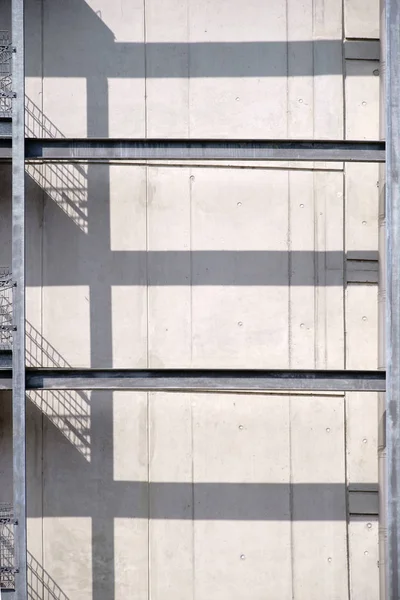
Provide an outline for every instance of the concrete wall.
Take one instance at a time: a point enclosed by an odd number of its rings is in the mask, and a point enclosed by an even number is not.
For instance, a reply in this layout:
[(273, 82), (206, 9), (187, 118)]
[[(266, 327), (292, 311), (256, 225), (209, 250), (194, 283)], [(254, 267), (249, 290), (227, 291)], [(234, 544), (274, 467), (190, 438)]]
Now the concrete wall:
[[(378, 599), (376, 394), (291, 395), (64, 393), (29, 394), (28, 428), (30, 585), (32, 599), (89, 600), (168, 599), (374, 600)], [(374, 165), (312, 164), (210, 164), (113, 164), (28, 166), (28, 356), (28, 365), (146, 367), (377, 368), (377, 169)], [(338, 0), (216, 0), (27, 0), (27, 126), (30, 136), (122, 136), (377, 139), (378, 133), (379, 56), (368, 40), (378, 37), (378, 0)], [(10, 500), (10, 401), (5, 396), (0, 406), (0, 500)], [(1, 166), (0, 263), (10, 264), (10, 172)], [(1, 0), (1, 14), (8, 23), (8, 0)]]

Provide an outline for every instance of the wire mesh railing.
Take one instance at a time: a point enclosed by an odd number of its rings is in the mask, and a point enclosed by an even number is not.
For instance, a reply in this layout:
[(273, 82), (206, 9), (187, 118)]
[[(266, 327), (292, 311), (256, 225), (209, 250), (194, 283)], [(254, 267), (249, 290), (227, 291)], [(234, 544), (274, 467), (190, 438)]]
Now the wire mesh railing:
[(13, 509), (10, 504), (0, 504), (0, 589), (5, 590), (11, 590), (15, 589), (15, 554), (14, 533), (15, 523)]
[(6, 350), (10, 351), (12, 349), (13, 327), (13, 313), (12, 309), (13, 291), (13, 286), (12, 275), (9, 267), (0, 267), (0, 350)]
[(10, 35), (8, 31), (0, 30), (0, 118), (7, 118), (11, 117), (12, 107), (11, 92), (12, 94), (11, 61), (12, 49)]

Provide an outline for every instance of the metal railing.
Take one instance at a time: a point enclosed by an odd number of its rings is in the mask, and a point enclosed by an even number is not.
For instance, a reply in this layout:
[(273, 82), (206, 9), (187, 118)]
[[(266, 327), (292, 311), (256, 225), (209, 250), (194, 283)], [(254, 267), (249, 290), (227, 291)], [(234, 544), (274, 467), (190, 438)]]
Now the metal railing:
[(12, 309), (13, 289), (12, 275), (9, 267), (0, 267), (0, 351), (12, 351), (13, 327), (13, 313)]
[(14, 539), (14, 533), (15, 521), (12, 506), (8, 504), (0, 504), (0, 589), (5, 590), (11, 590), (15, 589), (15, 562)]
[(10, 35), (8, 31), (0, 30), (0, 118), (7, 118), (11, 117), (12, 104), (11, 93), (11, 56), (12, 52)]

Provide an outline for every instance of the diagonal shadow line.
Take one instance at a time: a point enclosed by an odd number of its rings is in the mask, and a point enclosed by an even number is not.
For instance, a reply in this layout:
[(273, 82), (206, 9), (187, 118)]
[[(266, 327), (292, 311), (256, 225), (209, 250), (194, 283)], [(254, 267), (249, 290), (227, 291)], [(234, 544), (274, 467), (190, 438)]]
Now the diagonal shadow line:
[[(82, 165), (57, 163), (41, 165), (32, 163), (26, 166), (26, 170), (35, 183), (62, 209), (83, 232), (87, 233), (88, 222), (87, 181), (87, 167)], [(32, 137), (64, 138), (63, 134), (60, 130), (42, 111), (30, 98), (25, 96), (26, 124), (27, 134)]]
[[(92, 277), (94, 283), (98, 282), (100, 274), (102, 282), (110, 285), (127, 286), (131, 285), (150, 286), (289, 286), (320, 286), (325, 287), (344, 286), (344, 272), (343, 263), (348, 255), (342, 251), (335, 251), (237, 250), (151, 251), (110, 251), (102, 256), (101, 274), (94, 269), (87, 277), (82, 271), (72, 270), (64, 271), (49, 268), (46, 278), (46, 285), (51, 286), (89, 285)], [(349, 260), (367, 261), (374, 270), (373, 263), (378, 260), (378, 253), (369, 251), (360, 251), (349, 254)], [(68, 237), (61, 241), (59, 249), (67, 261), (70, 254), (72, 265), (76, 250)], [(28, 272), (28, 286), (41, 286), (41, 281), (33, 279)], [(324, 272), (316, 273), (316, 265), (324, 265)], [(103, 273), (112, 273), (105, 282)], [(289, 259), (291, 268), (289, 275)]]
[(31, 553), (28, 550), (28, 592), (30, 600), (43, 600), (43, 593), (46, 600), (70, 600), (57, 583)]
[[(91, 419), (91, 408), (89, 395), (84, 392), (74, 391), (32, 391), (27, 391), (27, 396), (31, 401), (60, 431), (85, 458), (89, 463), (91, 458), (91, 433), (90, 429)], [(38, 366), (42, 365), (67, 367), (71, 366), (61, 355), (42, 335), (31, 323), (26, 322), (26, 358), (28, 366)]]
[[(188, 78), (225, 77), (234, 78), (287, 77), (289, 66), (290, 76), (327, 75), (343, 75), (343, 39), (290, 40), (214, 41), (180, 42), (120, 42), (98, 13), (82, 0), (53, 0), (44, 6), (44, 17), (48, 30), (43, 39), (44, 55), (52, 58), (46, 61), (43, 72), (35, 53), (26, 53), (26, 74), (31, 77), (117, 78)], [(268, 11), (266, 6), (263, 10), (254, 11), (254, 20), (266, 19)], [(287, 37), (281, 22), (275, 21), (283, 37)], [(375, 55), (379, 57), (379, 42), (375, 39)], [(279, 35), (279, 30), (274, 30), (274, 36)], [(360, 41), (360, 46), (365, 45), (365, 41)]]

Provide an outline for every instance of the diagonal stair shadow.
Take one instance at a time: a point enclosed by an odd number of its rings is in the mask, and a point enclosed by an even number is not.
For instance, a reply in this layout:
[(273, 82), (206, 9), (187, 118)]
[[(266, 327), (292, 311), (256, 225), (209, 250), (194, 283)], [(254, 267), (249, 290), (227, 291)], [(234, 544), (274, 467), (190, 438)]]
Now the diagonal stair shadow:
[[(90, 397), (88, 393), (77, 391), (32, 391), (26, 392), (29, 398), (85, 458), (89, 463), (91, 458), (91, 435), (90, 430), (91, 416)], [(28, 366), (62, 367), (67, 368), (71, 366), (61, 355), (42, 335), (31, 323), (26, 322), (26, 360)]]

